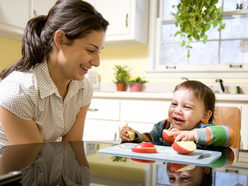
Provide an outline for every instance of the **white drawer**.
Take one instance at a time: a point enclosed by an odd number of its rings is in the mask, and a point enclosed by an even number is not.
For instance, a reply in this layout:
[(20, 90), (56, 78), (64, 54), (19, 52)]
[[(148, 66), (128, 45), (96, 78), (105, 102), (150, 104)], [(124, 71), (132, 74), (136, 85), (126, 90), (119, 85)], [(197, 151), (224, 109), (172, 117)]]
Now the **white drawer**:
[(114, 120), (119, 121), (120, 117), (120, 101), (116, 100), (93, 99), (89, 108), (86, 118), (89, 119)]
[(167, 101), (136, 101), (128, 100), (126, 101), (122, 101), (121, 104), (121, 116), (123, 121), (130, 122), (137, 122), (154, 123), (154, 124), (161, 120), (166, 119), (168, 116), (168, 112), (169, 106), (171, 102)]

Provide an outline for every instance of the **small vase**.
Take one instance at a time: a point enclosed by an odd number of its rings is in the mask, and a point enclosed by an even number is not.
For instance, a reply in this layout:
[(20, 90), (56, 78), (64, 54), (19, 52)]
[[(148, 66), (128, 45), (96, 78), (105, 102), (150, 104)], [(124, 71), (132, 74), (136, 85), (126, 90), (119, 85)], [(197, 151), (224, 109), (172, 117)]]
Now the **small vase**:
[(130, 84), (130, 91), (135, 92), (136, 92), (140, 91), (141, 83), (132, 83), (134, 84)]
[(116, 84), (117, 90), (118, 91), (125, 91), (125, 86), (127, 85), (122, 83), (118, 83)]

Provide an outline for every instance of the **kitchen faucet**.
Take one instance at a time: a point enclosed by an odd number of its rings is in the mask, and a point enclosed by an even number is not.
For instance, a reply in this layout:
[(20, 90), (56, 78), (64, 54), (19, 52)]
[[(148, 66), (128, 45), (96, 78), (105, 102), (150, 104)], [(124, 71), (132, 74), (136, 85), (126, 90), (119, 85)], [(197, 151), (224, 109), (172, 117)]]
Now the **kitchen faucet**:
[(188, 81), (189, 79), (185, 77), (181, 77), (182, 80), (184, 80), (184, 79)]
[(225, 92), (225, 88), (223, 84), (223, 80), (221, 79), (217, 79), (214, 81), (219, 82), (220, 82), (221, 89), (224, 94)]

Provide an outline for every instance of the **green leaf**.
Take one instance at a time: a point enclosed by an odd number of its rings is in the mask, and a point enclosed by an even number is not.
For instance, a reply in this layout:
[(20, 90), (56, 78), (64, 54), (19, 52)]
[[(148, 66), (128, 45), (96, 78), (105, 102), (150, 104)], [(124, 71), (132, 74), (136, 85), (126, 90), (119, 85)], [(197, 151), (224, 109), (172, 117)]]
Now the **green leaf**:
[(204, 35), (203, 38), (203, 43), (206, 44), (208, 36), (206, 35)]
[(176, 31), (175, 35), (173, 36), (177, 36), (180, 32), (181, 31)]
[(183, 43), (181, 45), (182, 47), (185, 46), (186, 42), (185, 44), (185, 40), (183, 40)]

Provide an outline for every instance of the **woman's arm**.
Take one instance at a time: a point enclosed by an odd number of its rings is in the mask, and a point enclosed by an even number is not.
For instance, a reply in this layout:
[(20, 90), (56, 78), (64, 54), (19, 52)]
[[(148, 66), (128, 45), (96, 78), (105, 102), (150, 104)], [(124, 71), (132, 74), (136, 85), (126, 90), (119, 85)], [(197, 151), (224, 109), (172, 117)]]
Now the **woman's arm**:
[(5, 134), (11, 144), (19, 144), (38, 143), (42, 143), (43, 141), (36, 123), (32, 120), (24, 120), (18, 117), (14, 114), (8, 110), (1, 106), (0, 107), (0, 122), (4, 131)]
[(84, 126), (87, 112), (90, 105), (91, 104), (89, 104), (84, 107), (82, 107), (76, 117), (76, 120), (69, 132), (66, 135), (62, 137), (62, 141), (82, 141), (83, 138)]

